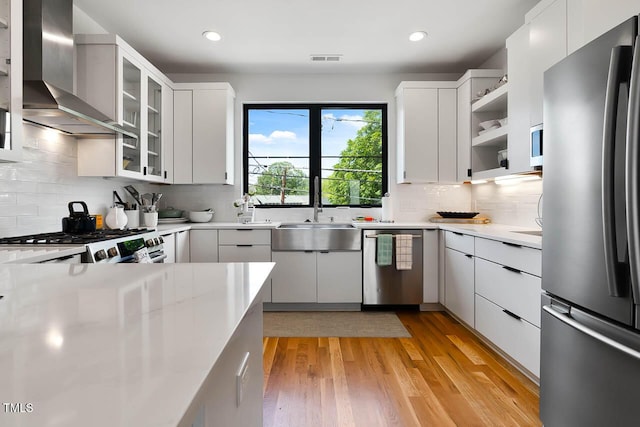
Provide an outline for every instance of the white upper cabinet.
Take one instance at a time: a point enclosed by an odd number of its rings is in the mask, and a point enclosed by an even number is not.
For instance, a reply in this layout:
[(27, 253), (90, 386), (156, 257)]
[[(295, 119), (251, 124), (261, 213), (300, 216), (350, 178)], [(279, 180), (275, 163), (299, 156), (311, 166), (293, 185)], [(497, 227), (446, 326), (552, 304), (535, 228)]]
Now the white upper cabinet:
[(604, 6), (602, 0), (567, 0), (568, 28), (568, 52), (569, 54), (593, 40), (619, 24), (640, 13), (640, 3), (636, 0), (618, 0), (607, 2)]
[[(502, 70), (490, 69), (468, 70), (458, 81), (457, 104), (457, 180), (460, 181), (493, 177), (507, 173), (505, 168), (500, 166), (498, 160), (498, 151), (506, 149), (507, 145), (507, 124), (497, 126), (498, 120), (506, 118), (507, 114), (507, 85), (503, 85), (478, 100), (478, 95), (495, 86), (504, 74)], [(495, 121), (497, 128), (481, 133), (480, 123), (490, 120)]]
[(527, 23), (519, 29), (507, 39), (509, 91), (508, 113), (509, 126), (508, 131), (508, 150), (509, 168), (511, 173), (518, 173), (531, 171), (530, 160), (530, 128), (529, 77), (530, 73), (529, 64), (529, 27)]
[(183, 184), (233, 184), (234, 178), (234, 108), (235, 94), (229, 83), (197, 83), (193, 84), (175, 84), (174, 101), (174, 183)]
[(402, 82), (396, 90), (397, 128), (397, 139), (398, 183), (456, 182), (456, 116), (457, 102), (455, 82), (417, 81), (419, 82)]
[(528, 78), (530, 86), (529, 91), (530, 113), (529, 111), (530, 126), (541, 124), (543, 119), (543, 73), (550, 67), (567, 56), (567, 0), (544, 1), (540, 3), (526, 15), (525, 20), (529, 26), (529, 37), (528, 56), (529, 74)]
[(23, 78), (22, 67), (22, 0), (0, 0), (0, 162), (12, 162), (21, 160), (22, 154), (23, 125), (22, 120), (22, 82)]
[(172, 118), (173, 114), (170, 81), (151, 64), (116, 35), (76, 35), (77, 55), (77, 92), (80, 97), (120, 124), (135, 137), (119, 136), (114, 139), (103, 139), (84, 142), (78, 145), (78, 176), (88, 176), (124, 177), (156, 182), (171, 182), (165, 155), (172, 147)]

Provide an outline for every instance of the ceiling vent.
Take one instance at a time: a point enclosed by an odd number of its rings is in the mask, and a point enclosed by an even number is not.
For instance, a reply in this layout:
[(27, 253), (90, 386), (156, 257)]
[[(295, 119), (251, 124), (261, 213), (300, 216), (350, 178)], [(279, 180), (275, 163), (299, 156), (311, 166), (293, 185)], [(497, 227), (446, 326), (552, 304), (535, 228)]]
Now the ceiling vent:
[(316, 55), (311, 55), (310, 57), (312, 62), (339, 62), (341, 59), (343, 55), (339, 54), (320, 54)]

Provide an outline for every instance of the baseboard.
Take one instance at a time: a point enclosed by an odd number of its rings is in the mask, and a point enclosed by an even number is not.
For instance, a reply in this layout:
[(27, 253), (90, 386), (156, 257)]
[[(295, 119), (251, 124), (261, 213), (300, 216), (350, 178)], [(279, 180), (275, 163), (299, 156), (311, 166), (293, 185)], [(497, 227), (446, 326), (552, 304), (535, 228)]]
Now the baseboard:
[(263, 305), (263, 311), (361, 311), (361, 303), (273, 303), (265, 302)]
[(442, 304), (438, 303), (422, 303), (424, 304), (420, 304), (420, 311), (445, 311), (445, 307)]

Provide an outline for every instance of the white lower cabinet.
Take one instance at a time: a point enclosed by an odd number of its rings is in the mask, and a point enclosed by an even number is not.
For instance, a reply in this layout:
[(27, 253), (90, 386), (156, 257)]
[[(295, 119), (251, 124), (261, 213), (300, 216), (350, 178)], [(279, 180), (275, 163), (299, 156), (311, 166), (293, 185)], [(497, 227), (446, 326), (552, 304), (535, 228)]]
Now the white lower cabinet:
[(164, 235), (162, 235), (163, 241), (163, 250), (167, 257), (164, 261), (164, 263), (190, 263), (189, 248), (189, 229), (180, 231)]
[(271, 251), (269, 246), (254, 246), (248, 245), (244, 246), (240, 245), (221, 245), (219, 248), (219, 262), (267, 262), (271, 261)]
[(522, 319), (517, 318), (505, 312), (505, 309), (479, 295), (475, 295), (476, 310), (475, 329), (536, 376), (539, 377), (540, 372), (540, 331), (537, 327)]
[(362, 257), (361, 252), (316, 252), (317, 268), (317, 303), (362, 303)]
[(283, 252), (273, 251), (271, 260), (276, 263), (272, 277), (272, 302), (277, 303), (362, 303), (362, 251), (338, 252)]
[(201, 262), (218, 262), (218, 230), (192, 229), (189, 235), (189, 241), (190, 261), (194, 263)]
[(272, 275), (272, 302), (277, 303), (297, 303), (316, 302), (317, 297), (316, 276), (316, 252), (272, 252), (272, 261), (276, 263)]
[(541, 285), (541, 250), (513, 243), (471, 236), (458, 232), (444, 231), (444, 306), (453, 314), (484, 337), (532, 374), (539, 378), (540, 352), (540, 332), (541, 314), (540, 307)]
[(190, 255), (190, 230), (183, 230), (175, 233), (175, 262), (180, 263), (189, 263), (191, 258)]
[(175, 233), (170, 233), (172, 234), (162, 235), (163, 243), (163, 250), (166, 256), (164, 263), (176, 263), (175, 240)]
[(475, 237), (475, 299), (476, 303), (475, 326), (476, 330), (533, 374), (539, 376), (539, 366), (541, 309), (540, 305), (541, 285), (541, 250), (511, 243)]
[(474, 327), (474, 259), (473, 255), (464, 253), (450, 248), (445, 248), (445, 306), (455, 315), (470, 326)]
[(540, 277), (525, 273), (508, 266), (501, 265), (475, 257), (475, 292), (498, 305), (540, 328), (541, 313), (540, 309), (541, 281)]
[[(219, 230), (219, 241), (218, 254), (219, 262), (271, 262), (271, 230), (237, 229), (235, 230)], [(271, 302), (271, 281), (269, 280), (265, 285), (263, 302)]]

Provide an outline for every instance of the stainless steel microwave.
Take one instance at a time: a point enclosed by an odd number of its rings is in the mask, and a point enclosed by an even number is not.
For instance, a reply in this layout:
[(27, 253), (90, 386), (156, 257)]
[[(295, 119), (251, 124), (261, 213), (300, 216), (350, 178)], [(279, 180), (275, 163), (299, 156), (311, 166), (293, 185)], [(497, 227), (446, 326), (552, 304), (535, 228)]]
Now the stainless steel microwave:
[(531, 127), (530, 134), (530, 165), (536, 169), (541, 169), (543, 164), (543, 125), (539, 123), (539, 125)]

